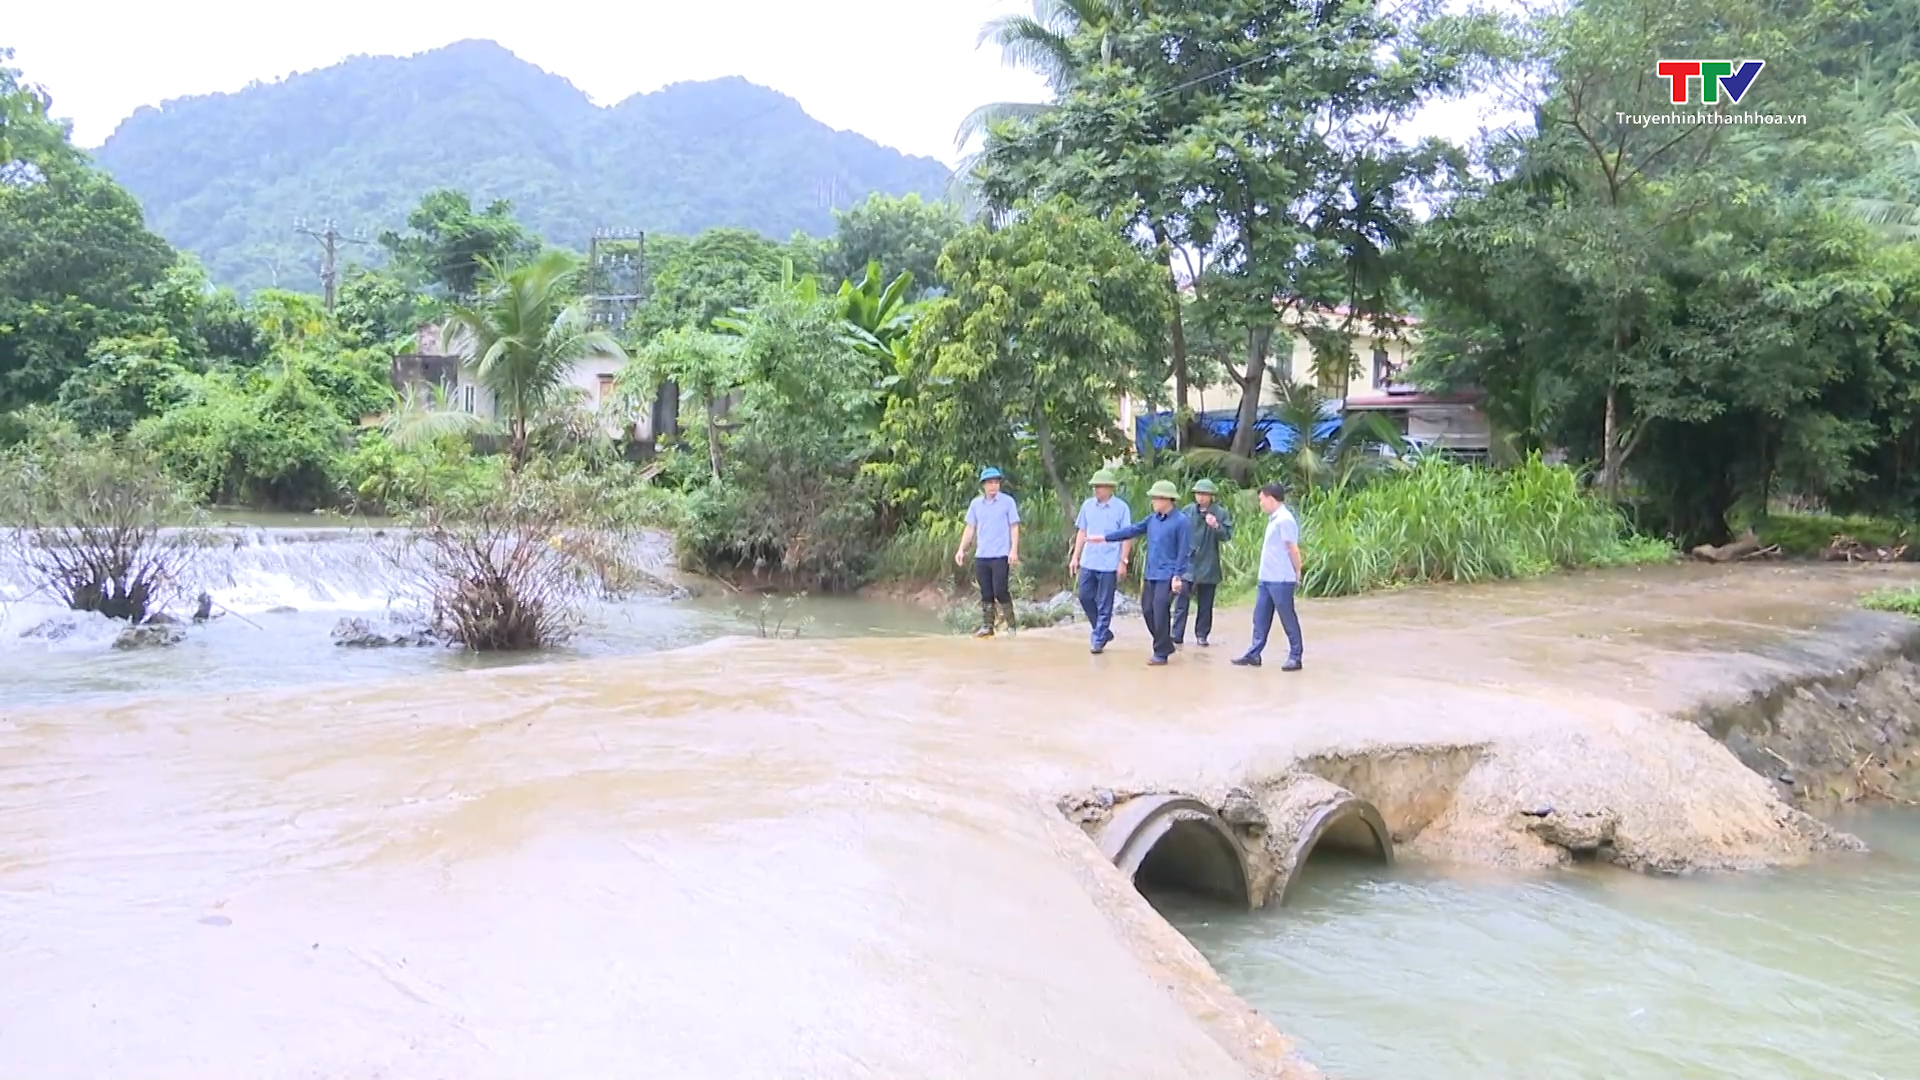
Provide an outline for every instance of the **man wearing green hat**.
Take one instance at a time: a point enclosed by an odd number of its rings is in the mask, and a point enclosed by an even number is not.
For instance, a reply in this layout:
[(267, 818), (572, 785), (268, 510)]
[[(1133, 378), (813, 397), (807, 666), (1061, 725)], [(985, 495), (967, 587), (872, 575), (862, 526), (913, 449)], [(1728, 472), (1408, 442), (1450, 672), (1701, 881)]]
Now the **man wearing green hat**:
[(1216, 503), (1217, 488), (1210, 480), (1202, 479), (1192, 487), (1194, 502), (1183, 511), (1189, 522), (1193, 548), (1191, 587), (1178, 593), (1173, 604), (1171, 638), (1176, 647), (1184, 644), (1190, 602), (1198, 608), (1193, 619), (1197, 646), (1207, 647), (1212, 626), (1215, 595), (1223, 577), (1220, 560), (1220, 546), (1232, 539), (1233, 523), (1226, 505)]
[(1001, 492), (1003, 476), (999, 468), (987, 467), (980, 474), (981, 494), (972, 500), (966, 515), (964, 531), (954, 557), (955, 566), (964, 566), (967, 546), (977, 540), (974, 562), (982, 609), (982, 624), (975, 637), (991, 637), (994, 633), (996, 603), (1002, 608), (1010, 632), (1017, 627), (1010, 592), (1010, 568), (1019, 564), (1020, 519), (1014, 498)]
[(1126, 503), (1114, 495), (1118, 480), (1111, 471), (1103, 468), (1096, 472), (1090, 482), (1094, 495), (1084, 500), (1076, 520), (1077, 531), (1069, 566), (1070, 574), (1078, 575), (1078, 596), (1090, 627), (1091, 653), (1100, 654), (1113, 639), (1111, 619), (1119, 578), (1124, 574), (1132, 543), (1087, 545), (1089, 534), (1103, 534), (1125, 528), (1131, 522), (1131, 512)]
[(1087, 535), (1088, 544), (1116, 543), (1143, 536), (1148, 543), (1141, 600), (1143, 615), (1153, 641), (1152, 666), (1164, 666), (1175, 650), (1171, 635), (1171, 607), (1173, 596), (1184, 588), (1191, 571), (1192, 541), (1188, 518), (1175, 511), (1178, 489), (1169, 481), (1158, 481), (1148, 490), (1153, 511), (1140, 521), (1113, 532)]

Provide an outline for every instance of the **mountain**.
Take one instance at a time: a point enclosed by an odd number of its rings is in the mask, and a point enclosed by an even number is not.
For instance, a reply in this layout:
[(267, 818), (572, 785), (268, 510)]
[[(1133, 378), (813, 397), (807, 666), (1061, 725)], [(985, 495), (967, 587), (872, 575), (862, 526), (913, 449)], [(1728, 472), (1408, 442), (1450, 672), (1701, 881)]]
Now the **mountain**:
[[(716, 226), (746, 226), (782, 239), (798, 230), (822, 236), (832, 229), (831, 211), (874, 193), (942, 195), (950, 173), (936, 160), (910, 156), (815, 121), (792, 99), (739, 78), (677, 84), (602, 108), (572, 85), (488, 41), (466, 41), (411, 57), (355, 57), (335, 66), (232, 92), (180, 99), (137, 111), (94, 153), (99, 163), (143, 202), (151, 226), (175, 245), (198, 254), (216, 280), (240, 288), (316, 288), (317, 243), (293, 231), (296, 219), (333, 219), (343, 231), (371, 236), (400, 225), (424, 193), (443, 186), (466, 190), (478, 207), (495, 198), (509, 199), (518, 217), (550, 242), (581, 250), (596, 226), (635, 227), (655, 232), (689, 233)], [(366, 249), (349, 249), (346, 258), (373, 259)]]

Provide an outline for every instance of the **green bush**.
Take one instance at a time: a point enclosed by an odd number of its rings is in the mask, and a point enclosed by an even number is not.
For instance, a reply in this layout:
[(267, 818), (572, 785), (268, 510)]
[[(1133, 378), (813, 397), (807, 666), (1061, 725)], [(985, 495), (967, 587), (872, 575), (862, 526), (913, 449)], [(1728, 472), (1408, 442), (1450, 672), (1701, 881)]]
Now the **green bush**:
[[(1313, 596), (1347, 595), (1401, 584), (1474, 581), (1528, 577), (1554, 570), (1672, 558), (1671, 546), (1632, 537), (1623, 516), (1583, 490), (1573, 470), (1547, 465), (1535, 458), (1513, 469), (1489, 470), (1430, 457), (1358, 489), (1338, 488), (1311, 494), (1300, 508), (1306, 563), (1304, 591)], [(1237, 580), (1257, 564), (1261, 529), (1248, 529), (1236, 534), (1229, 563)]]
[(475, 456), (467, 440), (458, 436), (443, 437), (414, 447), (401, 448), (376, 430), (364, 432), (340, 466), (341, 481), (355, 509), (369, 515), (392, 515), (423, 507), (436, 498), (460, 504), (473, 504), (502, 485), (505, 474), (505, 458)]
[(1861, 599), (1861, 606), (1871, 610), (1901, 614), (1914, 618), (1920, 618), (1920, 586), (1887, 587), (1873, 591)]
[(155, 452), (168, 474), (184, 485), (195, 502), (304, 510), (336, 505), (341, 498), (340, 468), (353, 428), (307, 378), (300, 366), (290, 365), (278, 373), (213, 374), (182, 378), (187, 403), (140, 422), (133, 431), (135, 441)]
[(1912, 525), (1890, 519), (1862, 516), (1842, 516), (1782, 513), (1770, 515), (1754, 524), (1755, 535), (1764, 546), (1778, 545), (1785, 556), (1801, 558), (1814, 558), (1819, 556), (1836, 536), (1849, 536), (1872, 547), (1889, 548), (1910, 544), (1912, 540)]

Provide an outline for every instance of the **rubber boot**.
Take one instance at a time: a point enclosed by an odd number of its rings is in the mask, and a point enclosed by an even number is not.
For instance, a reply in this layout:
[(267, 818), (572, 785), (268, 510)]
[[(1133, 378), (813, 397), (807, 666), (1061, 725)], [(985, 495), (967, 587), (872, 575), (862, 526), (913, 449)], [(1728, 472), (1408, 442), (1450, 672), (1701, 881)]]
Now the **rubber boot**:
[(991, 603), (982, 603), (982, 622), (979, 628), (974, 633), (975, 638), (986, 638), (994, 636), (995, 606)]

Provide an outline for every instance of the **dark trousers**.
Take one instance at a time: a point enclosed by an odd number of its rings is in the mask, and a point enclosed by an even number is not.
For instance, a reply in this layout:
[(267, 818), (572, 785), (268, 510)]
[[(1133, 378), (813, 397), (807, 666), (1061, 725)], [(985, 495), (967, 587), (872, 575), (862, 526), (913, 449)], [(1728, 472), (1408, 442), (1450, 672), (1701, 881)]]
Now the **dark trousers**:
[(1268, 640), (1274, 615), (1278, 614), (1289, 645), (1289, 662), (1299, 662), (1302, 658), (1302, 636), (1295, 605), (1296, 583), (1264, 582), (1258, 584), (1253, 621), (1253, 639), (1246, 656), (1260, 658)]
[(1111, 635), (1111, 622), (1118, 582), (1118, 572), (1083, 569), (1079, 572), (1078, 597), (1090, 627), (1091, 641), (1096, 648), (1104, 645)]
[(979, 587), (982, 606), (989, 606), (996, 602), (1006, 605), (1011, 613), (1009, 557), (975, 558), (976, 577)]
[(1171, 635), (1171, 606), (1173, 601), (1172, 582), (1168, 580), (1147, 580), (1142, 583), (1141, 604), (1145, 623), (1152, 640), (1154, 656), (1163, 658), (1171, 656), (1175, 650)]
[(1208, 639), (1212, 630), (1214, 604), (1218, 584), (1189, 583), (1182, 592), (1176, 594), (1173, 602), (1171, 638), (1177, 644), (1184, 642), (1189, 614), (1190, 598), (1196, 609), (1194, 616), (1194, 630), (1198, 639)]

